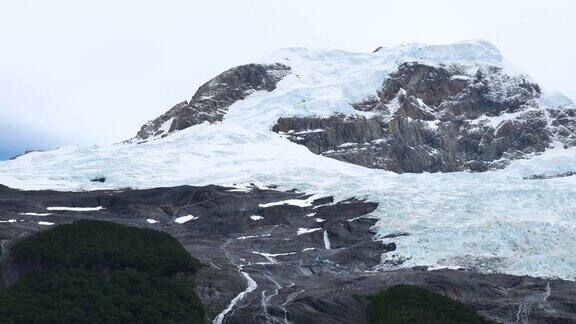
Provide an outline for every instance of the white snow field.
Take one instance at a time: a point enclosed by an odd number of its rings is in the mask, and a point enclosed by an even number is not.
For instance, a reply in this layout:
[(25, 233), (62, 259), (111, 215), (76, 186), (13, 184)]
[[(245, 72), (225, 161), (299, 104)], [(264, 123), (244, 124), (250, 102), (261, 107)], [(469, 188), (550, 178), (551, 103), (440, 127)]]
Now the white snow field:
[[(372, 216), (378, 218), (377, 229), (379, 237), (404, 231), (410, 235), (396, 237), (397, 251), (383, 255), (382, 269), (390, 268), (387, 258), (404, 259), (403, 267), (421, 266), (473, 268), (486, 272), (496, 271), (512, 274), (576, 279), (576, 176), (543, 180), (522, 180), (525, 175), (557, 173), (576, 170), (576, 150), (558, 146), (530, 159), (518, 160), (502, 170), (479, 173), (398, 174), (349, 164), (311, 153), (306, 147), (297, 145), (270, 130), (280, 116), (307, 115), (329, 116), (334, 113), (360, 114), (348, 104), (376, 93), (386, 75), (404, 61), (423, 61), (432, 64), (457, 62), (473, 69), (479, 64), (503, 65), (509, 73), (515, 73), (492, 44), (484, 41), (469, 41), (448, 45), (427, 45), (415, 44), (366, 53), (300, 49), (283, 49), (272, 54), (263, 62), (279, 62), (292, 66), (292, 72), (280, 82), (273, 92), (259, 91), (232, 105), (222, 122), (212, 124), (204, 123), (147, 143), (83, 147), (64, 147), (54, 151), (30, 153), (15, 160), (0, 162), (0, 183), (15, 188), (30, 189), (83, 190), (130, 187), (143, 188), (180, 185), (236, 184), (240, 187), (252, 183), (259, 185), (276, 184), (283, 189), (295, 188), (316, 195), (334, 195), (336, 199), (364, 197), (381, 203)], [(95, 175), (105, 175), (106, 183), (90, 182)]]
[(51, 211), (72, 211), (79, 212), (98, 211), (106, 208), (99, 206), (97, 207), (47, 207), (46, 210)]
[(174, 220), (176, 223), (181, 224), (185, 223), (189, 221), (198, 219), (199, 218), (192, 215), (189, 215), (185, 216), (179, 217)]

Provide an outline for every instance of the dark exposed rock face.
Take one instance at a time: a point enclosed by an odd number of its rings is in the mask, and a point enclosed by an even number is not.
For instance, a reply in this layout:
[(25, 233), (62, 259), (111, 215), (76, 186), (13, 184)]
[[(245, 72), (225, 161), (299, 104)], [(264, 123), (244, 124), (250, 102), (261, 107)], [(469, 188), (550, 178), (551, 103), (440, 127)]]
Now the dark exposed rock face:
[(164, 136), (171, 132), (179, 130), (205, 122), (213, 123), (222, 120), (226, 110), (233, 103), (246, 97), (253, 92), (262, 90), (271, 91), (275, 89), (278, 82), (289, 73), (290, 67), (280, 64), (267, 65), (255, 64), (249, 64), (233, 68), (224, 72), (200, 87), (189, 102), (185, 101), (178, 104), (159, 117), (146, 123), (137, 134), (136, 139), (143, 140), (155, 136)]
[(574, 176), (576, 175), (576, 171), (568, 171), (566, 172), (554, 174), (539, 174), (526, 177), (523, 179), (530, 180), (536, 180), (549, 179), (565, 177)]
[(540, 87), (521, 76), (510, 77), (497, 67), (482, 67), (473, 73), (460, 66), (432, 66), (419, 63), (404, 63), (386, 79), (377, 95), (350, 105), (358, 111), (373, 113), (366, 118), (360, 114), (352, 116), (335, 115), (329, 118), (303, 117), (288, 117), (279, 119), (273, 130), (287, 136), (290, 140), (308, 147), (313, 152), (355, 164), (399, 172), (447, 172), (464, 170), (483, 171), (504, 166), (509, 160), (545, 150), (556, 140), (567, 146), (576, 145), (576, 109), (572, 106), (549, 107), (542, 104)]
[(350, 117), (343, 115), (335, 115), (328, 118), (315, 118), (285, 117), (280, 119), (277, 124), (273, 127), (273, 131), (286, 134), (295, 142), (306, 145), (311, 151), (317, 154), (323, 153), (329, 150), (335, 150), (340, 145), (344, 143), (355, 143), (359, 142), (364, 143), (371, 142), (382, 138), (387, 135), (387, 125), (383, 120), (378, 118)]
[[(45, 228), (38, 221), (65, 223), (78, 219), (99, 219), (165, 231), (177, 238), (188, 251), (202, 262), (203, 267), (196, 277), (197, 292), (207, 309), (209, 320), (216, 318), (240, 292), (248, 291), (230, 311), (220, 318), (226, 323), (261, 323), (280, 322), (303, 323), (363, 323), (367, 321), (367, 295), (396, 284), (412, 284), (431, 289), (465, 303), (486, 317), (504, 323), (521, 321), (547, 323), (576, 321), (576, 284), (572, 282), (493, 274), (487, 275), (468, 271), (412, 269), (389, 271), (372, 271), (380, 262), (381, 253), (394, 253), (395, 244), (374, 241), (371, 229), (376, 220), (365, 217), (376, 208), (376, 203), (353, 199), (336, 202), (330, 197), (311, 200), (308, 195), (296, 192), (253, 188), (245, 192), (216, 186), (82, 192), (20, 191), (0, 186), (0, 221), (17, 220), (0, 223), (0, 240), (3, 252), (0, 258), (0, 288), (13, 283), (23, 271), (9, 260), (10, 247), (15, 239)], [(50, 211), (51, 216), (21, 215), (25, 212), (45, 213), (49, 206), (104, 206), (103, 210), (82, 212), (68, 211)], [(307, 200), (303, 207), (285, 204), (266, 204), (290, 199)], [(197, 218), (181, 224), (174, 221), (183, 215), (193, 215)], [(253, 282), (252, 288), (247, 290), (247, 275)], [(145, 219), (155, 219), (157, 223), (148, 223)], [(262, 219), (252, 219), (256, 214)]]
[[(576, 283), (557, 280), (547, 280), (528, 277), (520, 277), (498, 274), (483, 274), (458, 270), (445, 270), (427, 271), (410, 269), (380, 273), (366, 273), (353, 276), (334, 276), (331, 284), (327, 284), (317, 291), (313, 282), (307, 282), (312, 289), (304, 291), (297, 296), (287, 309), (290, 319), (295, 323), (368, 323), (367, 315), (368, 303), (363, 295), (376, 293), (385, 288), (401, 284), (415, 285), (432, 290), (466, 304), (486, 318), (499, 323), (573, 323), (576, 319), (574, 312), (573, 289), (576, 288)], [(555, 314), (548, 313), (553, 309)]]

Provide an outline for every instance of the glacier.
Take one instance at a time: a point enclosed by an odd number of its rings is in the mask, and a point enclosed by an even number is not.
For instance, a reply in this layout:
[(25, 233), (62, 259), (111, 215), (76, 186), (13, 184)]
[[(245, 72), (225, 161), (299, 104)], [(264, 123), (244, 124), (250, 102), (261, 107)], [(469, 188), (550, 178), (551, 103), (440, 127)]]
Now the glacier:
[[(466, 268), (482, 271), (576, 280), (576, 176), (547, 179), (524, 180), (534, 174), (556, 174), (576, 170), (576, 149), (557, 145), (541, 154), (513, 161), (504, 169), (479, 173), (470, 172), (401, 174), (358, 166), (315, 154), (270, 130), (277, 119), (286, 116), (329, 116), (333, 114), (372, 114), (354, 110), (349, 104), (374, 94), (386, 76), (402, 62), (417, 61), (429, 64), (456, 63), (473, 69), (485, 64), (502, 66), (509, 73), (521, 73), (504, 59), (498, 49), (488, 42), (476, 40), (446, 45), (413, 44), (381, 49), (374, 53), (354, 53), (341, 51), (292, 48), (279, 50), (264, 58), (261, 63), (282, 63), (291, 67), (293, 72), (281, 80), (273, 92), (259, 91), (231, 105), (222, 122), (196, 125), (170, 135), (140, 143), (127, 142), (102, 146), (66, 146), (53, 151), (29, 153), (14, 160), (0, 162), (0, 184), (21, 189), (75, 191), (103, 189), (142, 188), (183, 185), (224, 185), (244, 188), (251, 183), (261, 186), (276, 184), (280, 190), (296, 189), (319, 196), (332, 194), (338, 200), (359, 197), (379, 202), (379, 208), (370, 216), (377, 218), (375, 239), (395, 242), (397, 249), (392, 255), (384, 254), (380, 269), (420, 266)], [(409, 233), (392, 239), (384, 237), (393, 233)], [(100, 176), (107, 177), (104, 183), (89, 181)]]

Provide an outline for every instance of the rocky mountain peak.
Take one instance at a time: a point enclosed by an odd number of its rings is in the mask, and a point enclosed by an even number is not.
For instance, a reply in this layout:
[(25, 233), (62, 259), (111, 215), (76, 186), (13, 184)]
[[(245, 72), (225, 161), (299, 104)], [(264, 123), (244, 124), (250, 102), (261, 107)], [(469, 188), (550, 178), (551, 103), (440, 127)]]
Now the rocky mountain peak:
[(461, 116), (467, 119), (474, 119), (483, 116), (496, 116), (506, 113), (512, 113), (536, 105), (535, 100), (540, 98), (541, 90), (538, 85), (530, 81), (524, 76), (510, 76), (504, 73), (500, 67), (494, 66), (483, 66), (471, 73), (465, 67), (456, 65), (444, 66), (434, 66), (416, 62), (402, 63), (384, 82), (378, 93), (381, 103), (390, 104), (397, 97), (410, 98), (420, 107), (427, 106), (434, 112), (443, 115)]
[(282, 64), (248, 64), (229, 69), (201, 86), (193, 96), (189, 102), (185, 101), (176, 105), (167, 112), (157, 118), (146, 123), (137, 134), (134, 140), (141, 141), (153, 137), (163, 137), (172, 132), (184, 129), (205, 122), (213, 123), (222, 120), (227, 108), (235, 102), (243, 99), (255, 91), (271, 91), (275, 89), (278, 82), (289, 73), (290, 67)]
[[(311, 102), (316, 107), (333, 105), (320, 94), (316, 102), (307, 100), (306, 96), (322, 82), (333, 88), (349, 78), (357, 78), (356, 84), (360, 84), (363, 76), (354, 74), (357, 67), (373, 60), (379, 64), (392, 67), (372, 94), (359, 101), (350, 102), (351, 113), (334, 113), (330, 116), (300, 115), (299, 109), (283, 114), (271, 128), (292, 141), (307, 146), (312, 152), (356, 164), (399, 172), (446, 172), (466, 170), (481, 171), (504, 167), (513, 159), (545, 151), (557, 142), (567, 146), (574, 145), (575, 134), (574, 106), (560, 96), (547, 100), (539, 85), (526, 76), (504, 68), (502, 55), (493, 44), (482, 40), (476, 40), (447, 45), (433, 45), (411, 44), (393, 48), (381, 48), (371, 54), (353, 54), (335, 51), (310, 50), (299, 48), (278, 50), (270, 60), (284, 63), (252, 64), (239, 66), (226, 71), (201, 86), (190, 100), (179, 103), (164, 114), (144, 125), (134, 140), (139, 141), (160, 137), (204, 122), (215, 123), (223, 120), (229, 106), (256, 91), (273, 91), (280, 80), (292, 72), (294, 79), (287, 84), (304, 84), (292, 93), (303, 96), (299, 104), (305, 107)], [(342, 71), (350, 71), (348, 75), (342, 75)]]
[[(23, 213), (46, 213), (47, 206), (106, 206), (97, 212), (116, 220), (124, 218), (97, 196), (84, 194), (90, 189), (116, 189), (113, 196), (101, 194), (117, 202), (120, 195), (146, 200), (135, 222), (162, 228), (171, 223), (177, 236), (184, 238), (176, 219), (186, 215), (197, 218), (186, 224), (200, 235), (214, 237), (214, 225), (226, 231), (237, 221), (234, 232), (222, 233), (235, 244), (229, 246), (241, 262), (230, 267), (236, 274), (238, 266), (276, 260), (280, 273), (305, 274), (311, 284), (280, 290), (288, 298), (302, 289), (313, 292), (319, 277), (308, 277), (309, 269), (301, 260), (317, 260), (314, 247), (321, 250), (321, 262), (318, 273), (325, 275), (325, 267), (335, 266), (335, 274), (358, 255), (356, 250), (342, 250), (337, 238), (360, 238), (353, 230), (360, 214), (343, 214), (343, 209), (353, 205), (345, 199), (358, 196), (380, 204), (369, 215), (378, 221), (361, 228), (375, 230), (363, 237), (396, 244), (393, 253), (374, 254), (378, 269), (389, 270), (398, 267), (459, 267), (481, 271), (574, 279), (573, 231), (574, 189), (576, 162), (576, 107), (562, 96), (551, 96), (535, 82), (501, 64), (499, 53), (478, 42), (447, 45), (414, 45), (382, 49), (375, 53), (301, 49), (280, 50), (263, 63), (234, 69), (203, 86), (194, 97), (151, 122), (137, 141), (143, 143), (82, 147), (64, 147), (54, 151), (33, 153), (0, 163), (0, 183), (20, 189), (55, 189), (59, 191), (80, 191), (78, 200), (56, 200), (52, 192), (46, 193), (46, 203), (14, 207), (13, 199), (5, 200), (13, 214), (5, 214), (6, 225), (25, 230), (37, 216)], [(164, 196), (164, 189), (135, 195), (121, 188), (169, 187), (188, 184), (223, 185), (231, 189), (200, 191), (202, 199), (192, 201), (178, 189), (172, 196), (182, 202), (168, 206), (165, 201), (153, 206), (147, 197)], [(259, 307), (263, 289), (272, 295), (278, 286), (268, 279), (268, 263), (257, 273), (251, 265), (240, 270), (253, 275), (260, 289), (247, 294), (243, 304)], [(290, 189), (335, 197), (326, 207), (330, 209), (340, 202), (337, 212), (326, 214), (309, 199)], [(229, 282), (238, 283), (239, 289), (224, 299), (229, 301), (248, 284), (241, 274)], [(156, 138), (190, 125), (186, 130), (160, 140)], [(485, 171), (499, 168), (503, 170), (481, 174), (451, 171)], [(541, 239), (553, 233), (553, 249)], [(400, 175), (373, 169), (391, 170), (397, 173), (439, 173)], [(305, 267), (290, 269), (284, 266), (290, 261)], [(255, 236), (258, 246), (240, 237)], [(553, 280), (551, 296), (559, 296)], [(148, 217), (158, 218), (155, 224), (146, 222)], [(222, 218), (225, 210), (230, 211), (230, 219)], [(88, 217), (84, 214), (73, 212), (71, 216)], [(221, 254), (222, 244), (213, 245)], [(284, 299), (271, 298), (281, 305)], [(276, 188), (278, 194), (263, 188)], [(204, 209), (214, 205), (213, 213)]]
[[(503, 167), (512, 159), (544, 151), (557, 141), (567, 145), (574, 145), (575, 120), (573, 107), (550, 107), (544, 104), (540, 87), (523, 75), (508, 75), (500, 66), (486, 65), (465, 66), (457, 64), (439, 65), (416, 62), (406, 62), (399, 65), (383, 82), (376, 95), (350, 105), (358, 111), (372, 113), (369, 118), (359, 114), (355, 116), (323, 118), (313, 117), (291, 117), (281, 118), (273, 129), (295, 142), (306, 146), (315, 153), (374, 168), (380, 168), (398, 172), (445, 172), (465, 170), (480, 171)], [(307, 132), (313, 124), (315, 132)]]

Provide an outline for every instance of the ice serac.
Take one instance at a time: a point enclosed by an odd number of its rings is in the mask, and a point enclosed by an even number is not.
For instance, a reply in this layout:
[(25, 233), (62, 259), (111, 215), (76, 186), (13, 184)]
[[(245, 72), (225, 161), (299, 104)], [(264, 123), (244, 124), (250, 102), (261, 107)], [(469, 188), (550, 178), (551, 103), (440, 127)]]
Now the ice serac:
[(576, 143), (576, 110), (568, 105), (550, 105), (542, 99), (542, 91), (538, 85), (522, 75), (508, 75), (501, 66), (491, 65), (466, 66), (461, 64), (437, 65), (418, 62), (406, 62), (399, 65), (396, 70), (388, 75), (375, 95), (351, 104), (358, 112), (368, 112), (372, 115), (335, 115), (325, 118), (310, 116), (280, 118), (273, 130), (285, 136), (292, 141), (307, 146), (312, 152), (355, 164), (399, 172), (447, 172), (467, 170), (480, 171), (504, 167), (512, 159), (542, 152), (557, 142), (573, 147)]
[(145, 140), (152, 137), (163, 137), (172, 132), (180, 130), (205, 122), (213, 123), (222, 120), (228, 107), (237, 101), (245, 98), (253, 92), (262, 90), (273, 91), (279, 81), (289, 73), (290, 68), (282, 64), (248, 64), (229, 69), (200, 87), (189, 102), (185, 101), (176, 105), (167, 112), (157, 118), (146, 123), (137, 134), (135, 140)]

